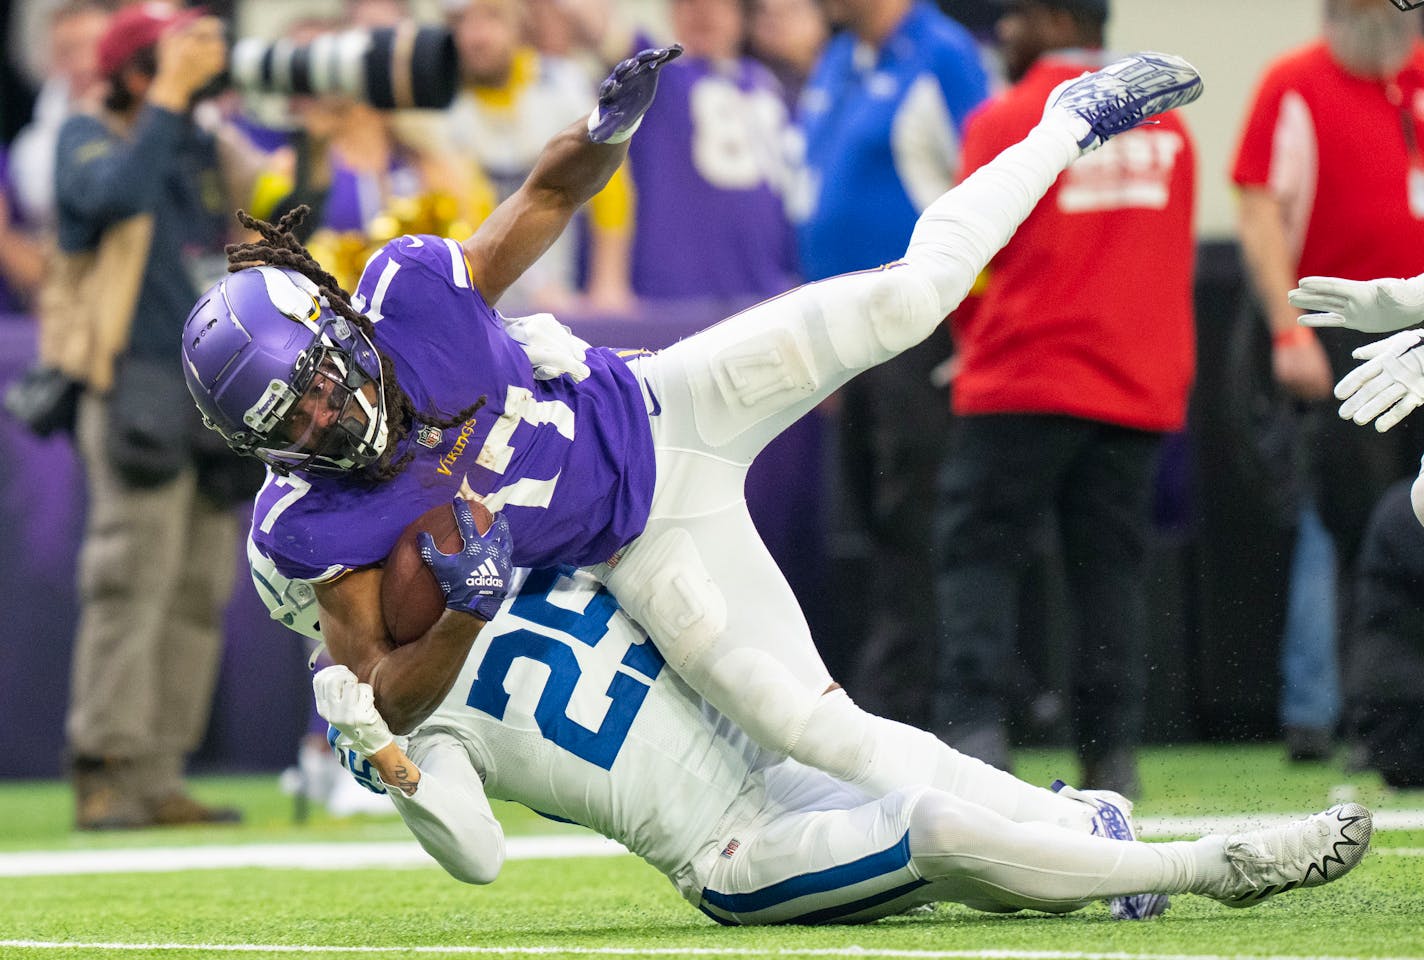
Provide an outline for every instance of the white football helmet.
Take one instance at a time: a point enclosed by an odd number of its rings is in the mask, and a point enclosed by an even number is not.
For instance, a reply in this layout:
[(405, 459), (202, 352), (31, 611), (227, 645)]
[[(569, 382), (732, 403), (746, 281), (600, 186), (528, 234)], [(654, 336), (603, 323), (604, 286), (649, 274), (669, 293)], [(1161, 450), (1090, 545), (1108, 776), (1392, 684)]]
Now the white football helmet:
[(281, 622), (289, 628), (321, 645), (323, 640), (318, 619), (318, 607), (314, 589), (307, 581), (290, 579), (280, 574), (272, 561), (260, 551), (249, 534), (247, 541), (247, 551), (251, 575), (259, 596), (267, 607), (272, 618)]

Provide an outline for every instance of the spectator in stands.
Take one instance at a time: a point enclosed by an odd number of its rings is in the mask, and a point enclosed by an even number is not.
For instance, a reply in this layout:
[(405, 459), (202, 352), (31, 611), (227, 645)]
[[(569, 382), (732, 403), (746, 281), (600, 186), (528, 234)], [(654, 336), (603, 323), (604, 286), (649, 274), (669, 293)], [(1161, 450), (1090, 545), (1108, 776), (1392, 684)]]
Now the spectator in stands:
[[(979, 51), (967, 32), (926, 0), (837, 0), (828, 5), (832, 21), (843, 28), (823, 51), (801, 96), (799, 117), (806, 140), (804, 179), (793, 191), (799, 261), (806, 279), (816, 280), (896, 259), (908, 240), (919, 212), (957, 179), (962, 124), (988, 90)], [(924, 588), (926, 572), (936, 567), (927, 520), (934, 511), (934, 486), (949, 418), (945, 392), (931, 382), (931, 374), (950, 353), (948, 336), (936, 336), (856, 378), (838, 393), (842, 498), (856, 507), (836, 523), (856, 528), (869, 547), (854, 563), (857, 604), (869, 622), (852, 628), (859, 663), (848, 674), (848, 687), (868, 711), (927, 727), (933, 686), (935, 614), (932, 594)]]
[[(1135, 758), (1145, 714), (1148, 659), (1145, 563), (1155, 465), (1164, 434), (1182, 428), (1195, 361), (1192, 302), (1194, 155), (1192, 141), (1178, 116), (1168, 113), (1155, 125), (1132, 131), (1063, 175), (983, 275), (978, 305), (953, 317), (958, 370), (952, 386), (954, 421), (940, 485), (941, 640), (935, 726), (961, 750), (1004, 768), (1010, 761), (1007, 726), (1023, 577), (1054, 529), (1060, 538), (1071, 609), (1068, 705), (1084, 782), (1134, 797), (1140, 790)], [(1010, 88), (972, 115), (965, 129), (963, 175), (967, 176), (1038, 123), (1042, 103), (1056, 84), (1112, 60), (1102, 49), (1108, 6), (1106, 0), (1014, 0), (999, 22), (998, 34)]]
[(1332, 539), (1341, 583), (1351, 583), (1368, 519), (1383, 491), (1395, 480), (1412, 475), (1424, 438), (1424, 420), (1384, 435), (1339, 421), (1329, 400), (1332, 384), (1355, 365), (1350, 354), (1371, 336), (1347, 330), (1312, 330), (1298, 325), (1286, 297), (1298, 276), (1323, 275), (1357, 280), (1418, 275), (1424, 267), (1424, 131), (1419, 104), (1424, 96), (1424, 46), (1418, 38), (1418, 20), (1371, 0), (1326, 0), (1324, 37), (1271, 63), (1262, 77), (1244, 125), (1232, 175), (1240, 191), (1241, 242), (1248, 275), (1266, 313), (1272, 335), (1272, 366), (1278, 385), (1308, 408), (1303, 424), (1308, 496), (1329, 536), (1319, 532), (1308, 509), (1302, 519), (1296, 568), (1324, 570), (1326, 574), (1292, 581), (1292, 606), (1316, 600), (1317, 606), (1289, 620), (1283, 650), (1286, 669), (1281, 713), (1291, 754), (1305, 760), (1327, 754), (1340, 709), (1336, 672), (1334, 594), (1328, 551)]
[(788, 117), (778, 82), (762, 64), (739, 53), (745, 28), (741, 0), (671, 0), (673, 37), (684, 45), (685, 54), (662, 71), (657, 99), (644, 117), (640, 136), (632, 141), (628, 163), (636, 199), (631, 264), (631, 287), (638, 297), (715, 299), (744, 307), (795, 285), (796, 269), (792, 231), (784, 209)]
[(752, 0), (747, 33), (747, 52), (771, 69), (783, 87), (783, 94), (789, 106), (794, 107), (807, 80), (829, 37), (829, 25), (824, 11), (818, 0)]
[(214, 139), (195, 124), (192, 110), (226, 66), (226, 44), (219, 20), (159, 3), (147, 3), (115, 13), (98, 45), (99, 66), (108, 88), (102, 113), (73, 115), (61, 128), (57, 153), (58, 279), (72, 278), (73, 309), (64, 312), (56, 346), (67, 372), (88, 384), (79, 406), (75, 442), (87, 472), (87, 525), (79, 561), (80, 611), (67, 724), (79, 829), (104, 829), (236, 820), (238, 811), (199, 804), (187, 792), (183, 764), (205, 731), (221, 645), (221, 619), (233, 582), (239, 528), (233, 505), (256, 490), (261, 474), (223, 448), (213, 449), (187, 403), (173, 340), (196, 295), (197, 251), (220, 252), (231, 210), (247, 198), (226, 197)]
[(56, 143), (60, 126), (77, 109), (92, 108), (102, 89), (97, 63), (97, 46), (108, 20), (108, 7), (98, 0), (70, 0), (52, 11), (48, 23), (48, 44), (44, 80), (37, 97), (31, 122), (16, 136), (11, 148), (11, 178), (20, 212), (28, 223), (52, 231), (55, 222), (54, 173)]
[[(446, 0), (443, 5), (460, 54), (463, 87), (448, 113), (449, 137), (459, 155), (474, 163), (493, 189), (484, 213), (511, 194), (528, 175), (543, 143), (575, 118), (588, 112), (596, 96), (589, 76), (571, 61), (543, 55), (523, 42), (522, 8), (518, 0)], [(590, 205), (586, 287), (590, 309), (608, 313), (625, 312), (632, 304), (626, 281), (629, 218), (626, 180), (618, 176)], [(578, 230), (567, 231), (506, 295), (502, 307), (509, 311), (559, 309), (570, 305), (580, 287)]]

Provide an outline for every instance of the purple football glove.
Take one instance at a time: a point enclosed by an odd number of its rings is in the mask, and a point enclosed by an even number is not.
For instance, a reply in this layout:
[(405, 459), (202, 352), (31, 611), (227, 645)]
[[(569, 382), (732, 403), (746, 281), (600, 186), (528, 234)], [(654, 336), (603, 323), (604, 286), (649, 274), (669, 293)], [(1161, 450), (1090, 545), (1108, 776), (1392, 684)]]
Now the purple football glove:
[(464, 547), (455, 554), (446, 554), (438, 550), (430, 533), (422, 531), (416, 536), (421, 558), (431, 570), (444, 594), (447, 608), (471, 614), (485, 621), (493, 619), (508, 591), (511, 579), (511, 542), (507, 520), (497, 513), (488, 532), (482, 535), (478, 532), (469, 503), (461, 496), (454, 499), (455, 516)]
[(614, 144), (625, 142), (636, 130), (655, 95), (659, 71), (667, 63), (681, 55), (683, 48), (679, 43), (668, 47), (643, 50), (616, 65), (600, 86), (597, 105), (588, 120), (588, 135), (591, 142)]

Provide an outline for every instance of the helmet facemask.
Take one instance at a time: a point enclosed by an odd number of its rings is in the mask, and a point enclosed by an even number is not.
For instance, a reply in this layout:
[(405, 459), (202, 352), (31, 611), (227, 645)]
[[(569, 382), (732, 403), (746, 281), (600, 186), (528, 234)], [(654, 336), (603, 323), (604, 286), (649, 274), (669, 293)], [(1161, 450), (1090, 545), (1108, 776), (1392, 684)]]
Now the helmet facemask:
[[(229, 433), (210, 422), (210, 426), (226, 434), (230, 446), (236, 451), (256, 457), (281, 476), (296, 471), (322, 476), (338, 476), (372, 466), (386, 450), (389, 438), (380, 358), (367, 336), (344, 317), (332, 311), (325, 298), (302, 278), (263, 267), (257, 269), (266, 285), (267, 301), (285, 318), (312, 332), (311, 341), (298, 352), (289, 369), (276, 368), (254, 403), (230, 412), (233, 420), (241, 409), (241, 426)], [(242, 327), (224, 284), (221, 293), (230, 319)]]
[(297, 471), (324, 476), (338, 475), (372, 466), (386, 449), (388, 434), (380, 374), (373, 379), (350, 355), (321, 337), (300, 357), (289, 383), (273, 379), (266, 395), (243, 416), (254, 435), (247, 451), (282, 475)]

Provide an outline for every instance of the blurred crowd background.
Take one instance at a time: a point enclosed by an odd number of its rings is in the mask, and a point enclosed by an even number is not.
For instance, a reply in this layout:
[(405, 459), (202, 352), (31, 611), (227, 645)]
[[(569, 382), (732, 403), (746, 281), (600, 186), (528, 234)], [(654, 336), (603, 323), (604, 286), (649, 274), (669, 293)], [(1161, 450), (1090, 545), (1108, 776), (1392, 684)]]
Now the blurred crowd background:
[[(222, 270), (221, 242), (240, 238), (233, 208), (268, 217), (310, 202), (307, 246), (349, 290), (371, 250), (403, 232), (465, 237), (522, 181), (549, 136), (587, 114), (610, 66), (644, 45), (683, 43), (619, 175), (498, 306), (507, 316), (549, 310), (591, 343), (657, 348), (794, 284), (896, 259), (927, 202), (1028, 131), (1051, 85), (1127, 50), (1163, 49), (1189, 58), (1206, 79), (1201, 101), (1076, 166), (1028, 222), (943, 334), (853, 385), (778, 441), (755, 467), (747, 495), (759, 527), (801, 600), (830, 668), (867, 708), (926, 727), (967, 751), (1009, 768), (1015, 745), (1070, 745), (1080, 753), (1084, 783), (1137, 793), (1139, 743), (1280, 738), (1293, 760), (1371, 764), (1372, 703), (1421, 701), (1406, 682), (1381, 695), (1351, 664), (1417, 663), (1424, 638), (1399, 591), (1412, 589), (1418, 542), (1381, 546), (1378, 536), (1407, 527), (1391, 484), (1415, 475), (1418, 431), (1383, 451), (1330, 431), (1329, 388), (1349, 350), (1296, 331), (1283, 294), (1298, 269), (1364, 278), (1424, 273), (1424, 65), (1417, 14), (1367, 0), (555, 0), (220, 0), (202, 6), (234, 37), (302, 44), (329, 33), (412, 22), (449, 28), (460, 63), (456, 100), (445, 110), (385, 110), (339, 95), (294, 97), (234, 90), (190, 48), (186, 65), (157, 43), (151, 3), (5, 0), (0, 9), (0, 386), (24, 379), (50, 335), (37, 320), (60, 275), (73, 293), (112, 229), (140, 208), (141, 157), (127, 180), (85, 178), (92, 155), (150, 135), (141, 111), (177, 85), (195, 104), (155, 158), (183, 154), (141, 274), (131, 334), (80, 394), (77, 417), (46, 436), (0, 416), (0, 723), (19, 756), (5, 776), (100, 775), (126, 754), (108, 735), (125, 724), (132, 742), (163, 740), (164, 802), (182, 795), (182, 769), (280, 769), (292, 764), (311, 715), (307, 649), (265, 613), (241, 556), (251, 478), (232, 474), (216, 452), (185, 449), (178, 463), (116, 461), (112, 441), (126, 378), (164, 352), (185, 311), (153, 322), (166, 274), (178, 300)], [(71, 120), (108, 104), (104, 122), (87, 148)], [(170, 821), (220, 818), (224, 811), (168, 805)], [(153, 719), (181, 702), (185, 728)], [(1332, 495), (1347, 472), (1354, 501)]]

